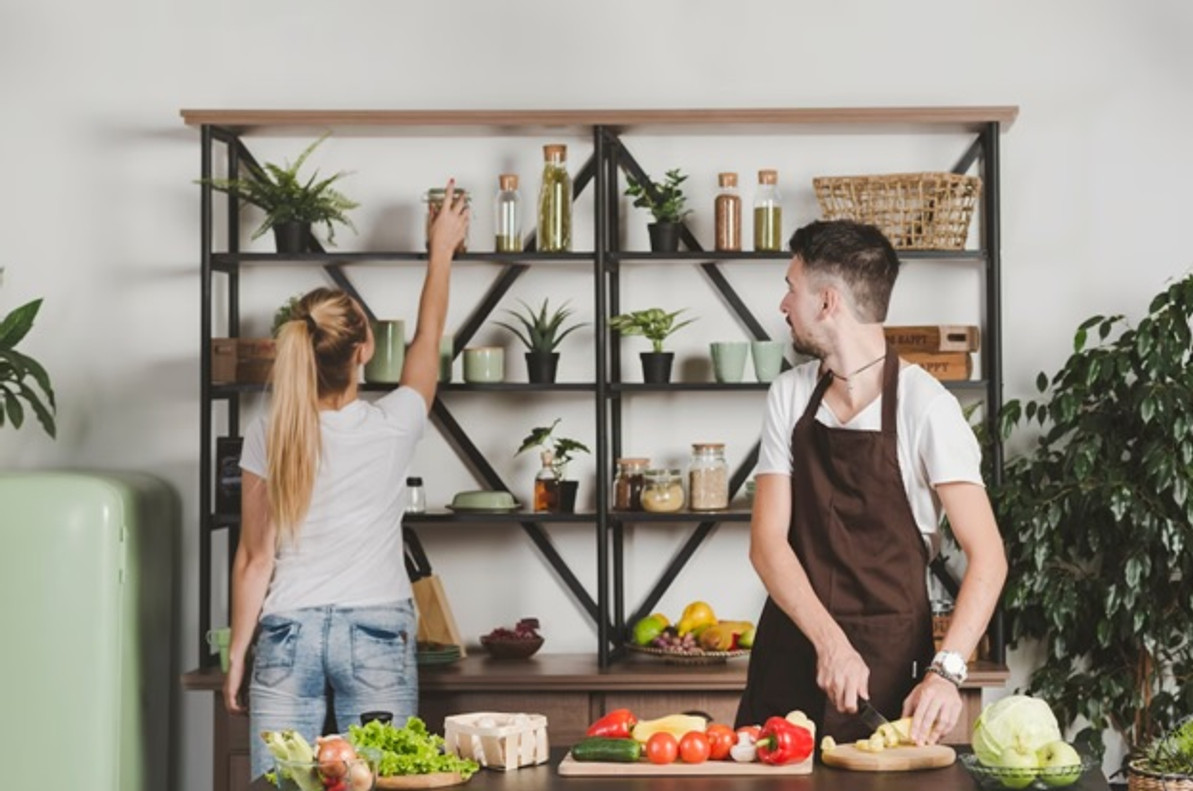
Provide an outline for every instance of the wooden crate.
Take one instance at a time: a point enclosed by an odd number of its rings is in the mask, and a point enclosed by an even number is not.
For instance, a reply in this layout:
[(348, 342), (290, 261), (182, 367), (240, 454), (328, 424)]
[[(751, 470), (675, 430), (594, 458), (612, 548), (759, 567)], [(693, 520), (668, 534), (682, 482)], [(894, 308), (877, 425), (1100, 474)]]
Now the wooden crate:
[(945, 381), (962, 381), (970, 379), (972, 375), (972, 355), (962, 352), (940, 352), (936, 353), (901, 353), (900, 357), (910, 363), (919, 365), (938, 380)]
[(216, 384), (227, 384), (236, 382), (238, 351), (238, 341), (234, 338), (211, 338), (211, 383)]
[(884, 328), (886, 339), (897, 352), (977, 352), (980, 344), (980, 327), (969, 325), (921, 325), (919, 326), (888, 326)]
[(545, 763), (548, 759), (547, 717), (538, 714), (483, 712), (447, 716), (444, 721), (445, 749), (462, 758), (471, 758), (487, 768), (509, 770)]

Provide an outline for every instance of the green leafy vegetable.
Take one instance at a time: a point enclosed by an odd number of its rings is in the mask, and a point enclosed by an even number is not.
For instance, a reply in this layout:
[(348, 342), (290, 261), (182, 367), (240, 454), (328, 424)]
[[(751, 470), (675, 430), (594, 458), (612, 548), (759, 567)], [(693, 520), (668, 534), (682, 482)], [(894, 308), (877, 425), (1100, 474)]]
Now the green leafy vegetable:
[(411, 716), (402, 728), (374, 720), (363, 726), (353, 725), (349, 726), (349, 741), (358, 749), (373, 749), (380, 752), (376, 773), (381, 777), (399, 775), (426, 774), (437, 772), (459, 772), (466, 780), (479, 769), (479, 763), (444, 753), (444, 741), (441, 736), (429, 733), (425, 724), (420, 718)]

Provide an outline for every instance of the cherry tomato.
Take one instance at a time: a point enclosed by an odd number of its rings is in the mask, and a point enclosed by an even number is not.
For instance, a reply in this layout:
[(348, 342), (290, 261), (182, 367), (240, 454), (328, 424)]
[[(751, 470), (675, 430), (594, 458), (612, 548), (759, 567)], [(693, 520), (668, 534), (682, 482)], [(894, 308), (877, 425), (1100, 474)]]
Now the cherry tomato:
[(696, 764), (705, 762), (710, 756), (710, 745), (708, 736), (704, 733), (699, 731), (690, 731), (681, 738), (679, 745), (679, 752), (681, 760), (685, 763)]
[(652, 764), (669, 764), (674, 762), (678, 756), (678, 742), (672, 734), (664, 731), (660, 731), (650, 736), (645, 745), (646, 756)]
[(739, 735), (746, 733), (749, 737), (751, 742), (756, 742), (761, 731), (761, 727), (757, 725), (751, 725), (747, 726), (738, 727), (735, 734)]
[(710, 749), (709, 759), (714, 760), (723, 760), (729, 757), (730, 750), (737, 740), (737, 734), (727, 725), (714, 723), (708, 726), (705, 732), (708, 738)]

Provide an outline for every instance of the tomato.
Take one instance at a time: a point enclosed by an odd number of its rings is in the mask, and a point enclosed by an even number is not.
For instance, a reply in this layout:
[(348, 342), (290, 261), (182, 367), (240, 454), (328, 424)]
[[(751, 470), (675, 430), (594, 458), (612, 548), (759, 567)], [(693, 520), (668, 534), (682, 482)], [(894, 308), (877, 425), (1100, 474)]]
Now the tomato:
[(674, 762), (678, 756), (678, 742), (672, 734), (661, 730), (650, 736), (645, 745), (646, 756), (652, 764), (669, 764)]
[(724, 760), (729, 757), (730, 750), (737, 740), (737, 734), (727, 725), (714, 723), (708, 726), (705, 732), (708, 738), (710, 749), (709, 759), (714, 760)]
[(736, 734), (740, 735), (744, 733), (748, 735), (751, 742), (756, 742), (761, 731), (761, 727), (757, 725), (750, 725), (737, 728)]
[(690, 731), (683, 736), (679, 743), (679, 752), (681, 760), (686, 763), (696, 764), (705, 762), (710, 756), (710, 744), (708, 736), (704, 733), (699, 731)]

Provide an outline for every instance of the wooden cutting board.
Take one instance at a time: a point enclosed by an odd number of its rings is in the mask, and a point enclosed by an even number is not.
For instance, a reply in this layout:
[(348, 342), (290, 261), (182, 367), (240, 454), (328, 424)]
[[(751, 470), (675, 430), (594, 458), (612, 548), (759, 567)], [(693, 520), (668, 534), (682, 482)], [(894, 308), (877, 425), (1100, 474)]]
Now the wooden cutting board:
[(841, 745), (821, 754), (821, 759), (825, 765), (848, 770), (871, 772), (894, 771), (909, 771), (944, 767), (954, 764), (957, 755), (951, 746), (937, 744), (920, 746), (900, 746), (886, 749), (876, 753), (859, 750), (853, 745)]
[(569, 751), (558, 767), (558, 774), (565, 776), (729, 776), (763, 775), (778, 776), (803, 775), (812, 773), (813, 763), (811, 758), (801, 763), (773, 766), (759, 762), (741, 763), (730, 761), (708, 761), (698, 764), (688, 764), (678, 761), (671, 764), (654, 764), (644, 761), (633, 763), (575, 761)]
[(375, 784), (376, 789), (424, 789), (437, 788), (458, 785), (466, 782), (459, 772), (437, 772), (422, 774), (378, 777)]

